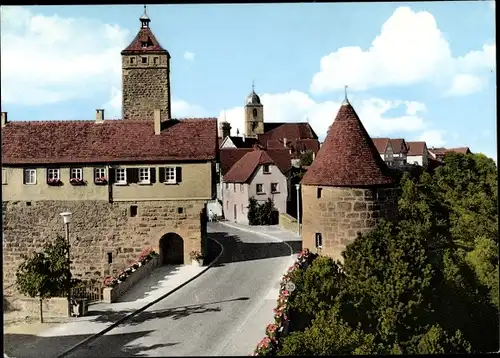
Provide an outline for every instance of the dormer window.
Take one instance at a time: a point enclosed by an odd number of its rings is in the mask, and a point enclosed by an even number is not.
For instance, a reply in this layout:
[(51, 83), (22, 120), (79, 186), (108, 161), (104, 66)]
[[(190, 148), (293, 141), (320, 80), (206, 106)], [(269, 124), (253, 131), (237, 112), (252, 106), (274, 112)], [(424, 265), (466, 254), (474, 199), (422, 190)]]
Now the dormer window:
[(142, 49), (143, 48), (147, 48), (148, 46), (148, 42), (146, 41), (142, 41), (141, 44)]
[(130, 64), (135, 64), (135, 57), (131, 57), (130, 60)]

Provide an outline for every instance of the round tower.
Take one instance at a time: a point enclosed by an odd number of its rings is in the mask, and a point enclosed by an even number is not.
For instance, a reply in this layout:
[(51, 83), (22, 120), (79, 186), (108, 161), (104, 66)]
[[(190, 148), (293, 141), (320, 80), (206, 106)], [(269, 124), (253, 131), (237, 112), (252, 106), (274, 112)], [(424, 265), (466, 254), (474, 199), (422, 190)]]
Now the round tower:
[(301, 181), (302, 199), (302, 232), (303, 248), (341, 260), (341, 254), (349, 244), (355, 240), (358, 232), (364, 233), (374, 228), (379, 218), (385, 218), (390, 220), (394, 217), (397, 203), (393, 186), (393, 178), (352, 106), (346, 97), (314, 161)]

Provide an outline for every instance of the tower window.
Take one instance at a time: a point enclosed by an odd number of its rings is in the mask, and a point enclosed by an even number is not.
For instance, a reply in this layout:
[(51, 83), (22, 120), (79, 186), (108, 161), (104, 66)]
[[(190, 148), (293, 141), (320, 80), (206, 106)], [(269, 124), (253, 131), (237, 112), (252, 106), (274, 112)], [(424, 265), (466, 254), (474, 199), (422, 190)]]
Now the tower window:
[(136, 205), (132, 205), (131, 207), (130, 205), (130, 217), (136, 217), (138, 212), (138, 207)]
[(153, 63), (156, 64), (158, 64), (159, 60), (159, 58), (158, 57), (154, 57), (153, 59)]
[(257, 109), (254, 108), (253, 111), (253, 117), (257, 117)]
[(142, 63), (145, 64), (147, 63), (147, 57), (142, 57)]
[(107, 253), (108, 264), (112, 264), (113, 260), (112, 259), (112, 253), (110, 252)]
[(136, 58), (132, 57), (131, 56), (130, 61), (131, 64), (135, 64), (135, 59)]

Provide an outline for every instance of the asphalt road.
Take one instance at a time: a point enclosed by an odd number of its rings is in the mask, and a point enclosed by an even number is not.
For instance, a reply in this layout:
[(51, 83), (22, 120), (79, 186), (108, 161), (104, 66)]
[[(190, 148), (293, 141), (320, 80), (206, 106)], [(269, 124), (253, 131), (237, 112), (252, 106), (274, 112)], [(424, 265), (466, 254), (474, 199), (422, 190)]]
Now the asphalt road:
[(265, 325), (272, 321), (272, 309), (276, 303), (275, 293), (279, 285), (280, 277), (291, 263), (290, 248), (286, 245), (261, 236), (229, 228), (217, 223), (210, 223), (208, 230), (209, 235), (223, 245), (225, 251), (218, 264), (212, 267), (204, 274), (175, 293), (125, 322), (120, 326), (73, 352), (69, 357), (179, 356), (249, 355), (264, 335)]

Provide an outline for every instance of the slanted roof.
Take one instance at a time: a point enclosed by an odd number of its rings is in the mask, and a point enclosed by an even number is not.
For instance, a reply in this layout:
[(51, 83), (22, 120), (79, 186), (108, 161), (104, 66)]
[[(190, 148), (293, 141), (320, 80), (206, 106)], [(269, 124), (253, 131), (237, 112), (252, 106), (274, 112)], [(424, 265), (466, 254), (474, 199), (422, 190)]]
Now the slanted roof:
[(217, 150), (217, 118), (206, 118), (204, 119), (186, 119), (163, 122), (161, 134), (155, 136), (154, 129), (154, 120), (109, 120), (97, 125), (94, 121), (10, 121), (2, 130), (2, 162), (7, 165), (73, 163), (100, 163), (123, 162), (211, 160), (216, 158)]
[(393, 178), (389, 175), (389, 170), (360, 120), (354, 109), (349, 102), (345, 101), (340, 108), (336, 117), (314, 161), (308, 169), (301, 182), (305, 185), (337, 186), (348, 187), (367, 187), (389, 185), (393, 183)]
[[(170, 57), (169, 53), (162, 47), (158, 41), (149, 27), (142, 27), (134, 39), (129, 45), (128, 47), (124, 49), (121, 53), (123, 55), (140, 54), (153, 53), (166, 54)], [(142, 46), (144, 41), (147, 45), (146, 47)]]
[[(243, 148), (222, 148), (219, 153), (221, 175), (226, 175), (236, 162), (238, 162), (244, 156), (255, 149)], [(288, 172), (291, 168), (291, 158), (288, 149), (270, 149), (265, 151), (273, 160), (283, 173)]]
[(252, 138), (237, 136), (231, 136), (228, 138), (230, 138), (234, 145), (238, 148), (252, 148), (256, 143), (257, 145), (258, 141), (256, 138)]
[(257, 147), (251, 151), (247, 153), (239, 160), (234, 164), (224, 177), (224, 182), (246, 183), (250, 178), (255, 171), (259, 166), (267, 164), (272, 165), (276, 165), (284, 175), (286, 173), (276, 160), (274, 160), (268, 152)]
[(379, 154), (384, 154), (390, 141), (390, 139), (388, 138), (372, 138), (372, 140)]
[(414, 141), (412, 142), (407, 142), (408, 150), (407, 156), (423, 156), (425, 152), (426, 144), (426, 142), (422, 141)]
[(318, 139), (317, 135), (312, 128), (309, 123), (305, 122), (289, 123), (285, 123), (272, 122), (268, 123), (264, 123), (264, 134), (259, 135), (259, 140), (263, 144), (269, 140), (276, 140), (286, 138), (287, 140), (300, 139)]
[(404, 139), (402, 138), (398, 138), (394, 139), (390, 139), (391, 144), (393, 151), (394, 154), (398, 154), (407, 152), (407, 145)]

